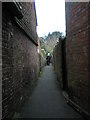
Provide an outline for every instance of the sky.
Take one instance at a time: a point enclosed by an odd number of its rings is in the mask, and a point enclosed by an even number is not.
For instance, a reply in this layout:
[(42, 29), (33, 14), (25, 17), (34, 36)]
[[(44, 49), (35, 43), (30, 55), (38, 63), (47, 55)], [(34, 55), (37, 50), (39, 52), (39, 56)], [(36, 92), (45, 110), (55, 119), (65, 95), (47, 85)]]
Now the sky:
[(49, 31), (51, 33), (55, 31), (59, 31), (64, 33), (65, 36), (65, 0), (35, 0), (36, 9), (37, 19), (38, 26), (37, 27), (37, 32), (39, 37), (43, 37), (48, 35)]

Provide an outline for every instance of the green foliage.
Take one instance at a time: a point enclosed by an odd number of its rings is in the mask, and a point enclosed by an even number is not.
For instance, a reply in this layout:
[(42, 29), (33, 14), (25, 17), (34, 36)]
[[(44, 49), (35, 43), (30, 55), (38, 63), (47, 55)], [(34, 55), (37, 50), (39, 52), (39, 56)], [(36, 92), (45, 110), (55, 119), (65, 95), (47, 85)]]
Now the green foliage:
[(53, 50), (55, 46), (59, 40), (60, 36), (62, 38), (63, 37), (63, 33), (58, 31), (54, 31), (56, 32), (48, 33), (48, 36), (45, 36), (40, 38), (41, 40), (41, 48), (45, 50), (46, 54), (49, 52), (52, 56)]

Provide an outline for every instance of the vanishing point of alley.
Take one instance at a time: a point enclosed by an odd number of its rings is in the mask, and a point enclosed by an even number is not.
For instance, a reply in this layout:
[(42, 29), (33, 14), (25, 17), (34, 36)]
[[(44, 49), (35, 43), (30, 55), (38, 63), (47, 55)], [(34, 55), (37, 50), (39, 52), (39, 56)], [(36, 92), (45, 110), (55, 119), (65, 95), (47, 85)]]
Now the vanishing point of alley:
[[(90, 4), (89, 0), (85, 0), (89, 2), (85, 2), (74, 2), (69, 2), (65, 1), (66, 30), (66, 34), (64, 37), (61, 32), (53, 31), (53, 33), (49, 33), (48, 36), (43, 37), (39, 37), (37, 31), (38, 22), (37, 17), (37, 11), (35, 5), (35, 0), (25, 0), (28, 1), (33, 1), (31, 2), (19, 2), (19, 0), (10, 0), (13, 2), (0, 2), (0, 12), (2, 13), (0, 17), (1, 22), (0, 23), (0, 31), (3, 31), (0, 34), (0, 80), (0, 112), (0, 119), (13, 118), (71, 118), (75, 118), (82, 119), (82, 115), (78, 113), (82, 113), (85, 118), (90, 118), (90, 56), (89, 58), (90, 52)], [(51, 61), (52, 65), (46, 67), (46, 57), (49, 51), (51, 57)], [(51, 3), (46, 2), (45, 10), (47, 9), (47, 5), (52, 6), (52, 0)], [(53, 1), (55, 2), (53, 9), (55, 10), (56, 5), (57, 1)], [(55, 15), (57, 12), (51, 14), (51, 7), (50, 9), (50, 15)], [(47, 16), (45, 22), (48, 21), (50, 16)], [(45, 23), (41, 26), (41, 30), (45, 29), (43, 26)], [(62, 16), (59, 11), (57, 11), (58, 15)], [(43, 10), (41, 11), (45, 17)], [(58, 16), (57, 18), (53, 16), (54, 18), (58, 20)], [(47, 28), (51, 27), (48, 24)], [(78, 112), (74, 111), (78, 109)], [(57, 25), (55, 21), (55, 26)], [(66, 100), (68, 96), (68, 101)], [(69, 106), (72, 105), (73, 107)]]

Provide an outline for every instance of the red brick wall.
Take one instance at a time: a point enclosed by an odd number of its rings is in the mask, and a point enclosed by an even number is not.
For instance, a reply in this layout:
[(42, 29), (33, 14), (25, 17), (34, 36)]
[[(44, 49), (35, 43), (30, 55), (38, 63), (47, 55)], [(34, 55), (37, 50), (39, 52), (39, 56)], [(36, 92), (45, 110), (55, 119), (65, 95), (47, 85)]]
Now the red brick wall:
[(28, 26), (30, 29), (29, 33), (30, 31), (31, 33), (33, 38), (36, 37), (37, 37), (36, 29), (37, 21), (36, 15), (35, 12), (35, 6), (34, 2), (24, 2), (22, 3), (21, 4), (23, 9), (22, 9), (24, 16), (25, 19), (26, 17), (25, 21), (27, 22)]
[[(89, 48), (88, 53), (88, 58), (89, 56), (88, 60), (88, 64), (89, 62), (88, 66), (89, 72), (89, 77), (88, 82), (89, 86), (88, 91), (90, 91), (90, 1), (89, 3), (88, 12), (89, 10), (88, 14), (89, 12), (88, 17), (88, 24), (89, 22), (88, 31), (88, 50)], [(88, 92), (89, 96), (89, 102), (90, 100), (90, 92)], [(90, 111), (90, 101), (89, 103), (89, 113)]]
[(67, 63), (68, 81), (69, 93), (70, 99), (76, 103), (82, 108), (87, 111), (90, 111), (88, 106), (89, 100), (89, 93), (88, 89), (90, 86), (90, 84), (88, 76), (88, 60), (90, 61), (88, 58), (88, 48), (89, 50), (88, 43), (89, 39), (88, 36), (88, 32), (89, 22), (88, 17), (90, 13), (88, 10), (89, 5), (88, 1), (87, 3), (71, 3), (67, 2), (66, 5), (66, 24), (67, 30), (66, 28), (67, 34), (66, 51), (67, 59)]
[[(3, 59), (2, 72), (3, 77), (2, 80), (2, 94), (3, 92), (2, 99), (2, 110), (3, 118), (8, 117), (12, 117), (15, 112), (18, 112), (20, 109), (23, 102), (26, 98), (28, 93), (29, 88), (30, 89), (37, 77), (37, 48), (36, 44), (34, 44), (33, 40), (35, 39), (36, 41), (36, 37), (34, 37), (32, 36), (34, 35), (36, 36), (36, 24), (34, 10), (32, 7), (32, 10), (30, 5), (29, 7), (29, 3), (22, 3), (23, 8), (26, 13), (24, 15), (26, 22), (30, 28), (31, 32), (30, 30), (31, 39), (26, 33), (16, 22), (13, 16), (12, 18), (7, 9), (6, 11), (4, 5), (3, 7), (3, 11), (2, 36), (2, 61)], [(32, 11), (32, 15), (30, 15), (31, 13)], [(27, 11), (30, 10), (29, 12)], [(33, 7), (33, 5), (31, 6)], [(27, 20), (26, 18), (27, 16)], [(32, 21), (33, 19), (33, 23)]]
[(2, 117), (2, 3), (0, 1), (0, 120)]
[(56, 46), (55, 46), (53, 54), (53, 63), (55, 72), (57, 76), (57, 80), (59, 81), (61, 88), (63, 88), (62, 73), (62, 57), (61, 53), (62, 55), (61, 50), (61, 39), (60, 39)]

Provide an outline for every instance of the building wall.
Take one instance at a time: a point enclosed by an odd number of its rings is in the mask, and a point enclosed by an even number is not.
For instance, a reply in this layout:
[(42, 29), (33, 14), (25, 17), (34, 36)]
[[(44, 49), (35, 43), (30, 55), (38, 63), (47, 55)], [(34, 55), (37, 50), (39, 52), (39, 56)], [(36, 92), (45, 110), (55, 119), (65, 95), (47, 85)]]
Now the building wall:
[(45, 65), (46, 61), (46, 59), (41, 48), (42, 41), (41, 43), (41, 41), (39, 37), (38, 40), (38, 69), (39, 75)]
[[(2, 110), (3, 118), (11, 117), (15, 114), (14, 113), (19, 111), (21, 107), (22, 104), (27, 97), (28, 95), (28, 91), (30, 91), (30, 89), (37, 77), (37, 42), (36, 23), (35, 13), (34, 4), (32, 3), (21, 3), (23, 9), (22, 10), (24, 14), (24, 16), (22, 20), (17, 19), (17, 22), (8, 10), (5, 7), (3, 2), (2, 16), (3, 14), (2, 30), (2, 58), (3, 62), (2, 67), (2, 95)], [(27, 27), (25, 29), (25, 22), (27, 26), (28, 24), (28, 30)], [(21, 23), (20, 25), (18, 24)]]
[(80, 107), (88, 112), (90, 112), (90, 108), (88, 102), (89, 104), (89, 90), (90, 86), (88, 70), (89, 66), (88, 62), (90, 61), (88, 56), (89, 54), (88, 52), (89, 48), (89, 43), (88, 45), (89, 39), (89, 26), (90, 28), (88, 17), (90, 13), (89, 10), (90, 10), (90, 6), (88, 2), (86, 3), (82, 2), (81, 4), (80, 2), (76, 3), (70, 2), (72, 3), (67, 2), (66, 5), (66, 25), (67, 29), (66, 30), (67, 34), (66, 47), (66, 54), (67, 64), (68, 80), (69, 96), (71, 100), (80, 106)]
[(0, 120), (2, 117), (2, 3), (0, 1)]
[[(90, 3), (89, 1), (88, 12), (89, 10), (88, 14), (89, 12), (88, 17), (88, 25), (89, 23), (88, 30), (88, 67), (89, 75), (88, 82), (89, 86), (88, 91), (90, 91)], [(89, 100), (90, 101), (90, 92), (88, 92)], [(90, 102), (89, 103), (89, 113), (90, 111)]]
[(57, 80), (59, 81), (61, 88), (63, 88), (62, 73), (62, 58), (61, 53), (62, 55), (61, 48), (61, 40), (60, 40), (55, 47), (53, 53), (53, 63), (55, 72), (57, 76)]

